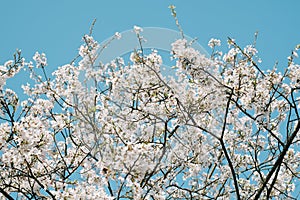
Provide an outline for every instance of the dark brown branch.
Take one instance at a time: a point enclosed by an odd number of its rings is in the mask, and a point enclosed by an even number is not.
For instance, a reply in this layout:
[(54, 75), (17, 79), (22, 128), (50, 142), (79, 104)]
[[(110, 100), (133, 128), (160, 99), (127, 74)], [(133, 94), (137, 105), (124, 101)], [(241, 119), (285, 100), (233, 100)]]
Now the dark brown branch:
[(14, 200), (13, 197), (10, 196), (4, 189), (0, 187), (0, 193), (4, 195), (7, 199), (12, 200)]
[(298, 123), (294, 131), (291, 136), (287, 139), (286, 145), (283, 148), (283, 149), (278, 158), (274, 164), (272, 168), (269, 172), (263, 183), (261, 187), (257, 192), (256, 196), (255, 196), (254, 200), (258, 200), (259, 199), (261, 194), (267, 185), (269, 181), (278, 167), (280, 167), (287, 152), (294, 139), (297, 135), (300, 129), (300, 121), (298, 121)]

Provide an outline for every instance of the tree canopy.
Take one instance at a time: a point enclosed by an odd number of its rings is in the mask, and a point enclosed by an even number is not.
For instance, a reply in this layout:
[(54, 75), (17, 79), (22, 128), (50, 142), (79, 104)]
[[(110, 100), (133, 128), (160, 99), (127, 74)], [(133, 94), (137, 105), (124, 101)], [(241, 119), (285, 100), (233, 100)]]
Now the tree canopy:
[[(45, 54), (37, 52), (33, 58), (34, 62), (26, 61), (18, 50), (12, 59), (0, 66), (0, 197), (10, 199), (181, 199), (297, 199), (299, 195), (300, 154), (299, 150), (300, 128), (299, 98), (300, 80), (300, 65), (295, 63), (300, 45), (296, 46), (288, 58), (286, 67), (279, 70), (275, 67), (266, 71), (262, 70), (261, 61), (254, 43), (241, 48), (234, 39), (228, 38), (228, 52), (218, 51), (221, 41), (217, 39), (211, 39), (208, 44), (212, 51), (210, 56), (206, 56), (190, 46), (192, 41), (187, 41), (184, 35), (173, 43), (171, 53), (174, 64), (174, 76), (166, 76), (161, 74), (162, 58), (155, 49), (147, 53), (143, 48), (143, 28), (135, 26), (134, 31), (140, 44), (139, 48), (132, 51), (129, 63), (120, 57), (108, 63), (103, 63), (97, 59), (103, 47), (89, 34), (85, 35), (76, 59), (69, 63), (59, 67), (50, 76), (47, 72), (47, 59)], [(22, 86), (27, 98), (21, 101), (16, 92), (4, 84), (23, 68), (33, 81)], [(172, 13), (180, 30), (175, 10), (171, 7)], [(117, 39), (122, 36), (117, 32), (112, 39)]]

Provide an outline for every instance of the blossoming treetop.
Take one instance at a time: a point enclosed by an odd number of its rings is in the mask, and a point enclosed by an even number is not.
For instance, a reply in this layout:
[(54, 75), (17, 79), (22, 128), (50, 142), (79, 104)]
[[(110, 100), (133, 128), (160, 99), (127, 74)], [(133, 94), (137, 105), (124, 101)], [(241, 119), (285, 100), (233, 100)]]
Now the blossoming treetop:
[[(156, 50), (147, 53), (143, 50), (142, 28), (136, 26), (134, 29), (141, 46), (131, 54), (129, 63), (125, 63), (121, 57), (105, 64), (96, 62), (100, 46), (91, 35), (84, 35), (84, 43), (80, 48), (78, 61), (59, 67), (50, 77), (47, 73), (47, 60), (44, 54), (36, 53), (34, 57), (35, 63), (27, 62), (22, 58), (21, 53), (17, 52), (13, 60), (6, 62), (0, 69), (1, 94), (0, 99), (1, 116), (0, 133), (0, 190), (1, 198), (13, 199), (17, 197), (23, 199), (198, 199), (297, 199), (296, 187), (299, 179), (299, 131), (300, 127), (299, 106), (300, 66), (294, 62), (299, 46), (294, 49), (283, 72), (279, 72), (276, 68), (265, 71), (261, 69), (258, 55), (254, 45), (249, 45), (244, 48), (240, 47), (233, 39), (228, 39), (229, 50), (225, 53), (218, 51), (220, 40), (214, 39), (208, 41), (213, 53), (209, 59), (190, 46), (190, 42), (183, 37), (172, 44), (172, 57), (176, 62), (174, 68), (176, 76), (167, 78), (160, 73), (162, 58)], [(4, 85), (6, 80), (13, 77), (22, 68), (27, 68), (34, 83), (22, 85), (28, 98), (21, 101), (16, 93)], [(176, 17), (175, 9), (171, 8), (174, 17)], [(119, 38), (121, 34), (115, 34), (115, 39)]]

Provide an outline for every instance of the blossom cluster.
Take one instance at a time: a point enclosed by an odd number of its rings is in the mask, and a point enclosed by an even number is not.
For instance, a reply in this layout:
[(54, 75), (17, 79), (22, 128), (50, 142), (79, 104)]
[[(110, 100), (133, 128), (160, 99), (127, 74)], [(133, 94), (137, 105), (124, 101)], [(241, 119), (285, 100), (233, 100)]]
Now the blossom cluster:
[[(243, 48), (239, 47), (234, 40), (229, 40), (229, 52), (214, 54), (209, 58), (190, 46), (190, 42), (183, 38), (173, 42), (171, 51), (172, 57), (176, 62), (174, 77), (166, 77), (161, 74), (162, 58), (156, 50), (146, 54), (142, 48), (133, 51), (127, 64), (121, 57), (104, 64), (97, 61), (100, 46), (90, 34), (83, 37), (84, 44), (79, 48), (79, 61), (61, 66), (47, 78), (47, 60), (45, 54), (36, 53), (33, 58), (36, 63), (35, 68), (31, 62), (26, 63), (21, 56), (0, 66), (0, 198), (41, 199), (209, 199), (269, 199), (292, 199), (299, 183), (300, 162), (299, 143), (300, 118), (299, 113), (300, 66), (291, 60), (283, 73), (275, 69), (264, 71), (259, 66), (258, 52), (252, 44)], [(24, 66), (28, 68), (34, 83), (21, 86), (28, 98), (21, 100), (16, 93), (3, 84)], [(211, 39), (207, 45), (214, 49), (221, 45), (220, 39)], [(133, 27), (138, 37), (142, 37), (142, 27)], [(44, 75), (38, 75), (37, 70), (42, 70)], [(116, 33), (114, 38), (121, 38), (120, 34)], [(297, 50), (291, 55), (295, 57)]]

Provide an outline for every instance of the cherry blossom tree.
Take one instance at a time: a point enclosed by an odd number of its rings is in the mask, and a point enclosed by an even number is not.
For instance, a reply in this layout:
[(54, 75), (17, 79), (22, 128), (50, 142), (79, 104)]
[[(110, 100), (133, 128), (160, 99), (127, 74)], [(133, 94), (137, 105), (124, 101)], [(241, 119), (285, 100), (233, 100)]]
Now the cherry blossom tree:
[[(210, 58), (201, 54), (191, 47), (191, 41), (187, 41), (184, 36), (173, 43), (171, 53), (174, 64), (173, 69), (177, 75), (167, 77), (161, 74), (162, 58), (157, 51), (147, 52), (143, 49), (142, 27), (133, 27), (141, 47), (133, 51), (127, 64), (122, 58), (117, 58), (109, 63), (101, 63), (97, 59), (102, 47), (90, 34), (83, 36), (83, 43), (79, 50), (79, 56), (69, 64), (61, 66), (50, 75), (47, 71), (47, 60), (45, 54), (36, 53), (33, 58), (34, 62), (26, 62), (18, 50), (13, 59), (0, 66), (0, 115), (0, 198), (5, 199), (295, 199), (299, 198), (300, 148), (300, 115), (299, 111), (300, 67), (295, 61), (299, 45), (293, 50), (285, 68), (279, 71), (276, 67), (266, 71), (262, 70), (259, 56), (254, 44), (241, 48), (233, 39), (228, 38), (228, 50), (225, 54), (217, 49), (222, 43), (217, 39), (211, 39), (208, 44), (212, 51)], [(25, 100), (20, 100), (17, 94), (6, 85), (6, 80), (14, 77), (22, 68), (26, 70), (33, 82), (21, 86), (27, 96)], [(175, 9), (171, 7), (172, 13), (178, 25)], [(120, 34), (116, 32), (114, 39), (121, 38)]]

